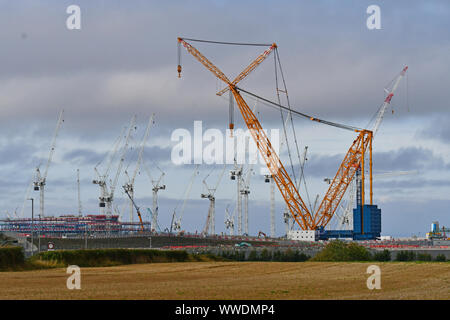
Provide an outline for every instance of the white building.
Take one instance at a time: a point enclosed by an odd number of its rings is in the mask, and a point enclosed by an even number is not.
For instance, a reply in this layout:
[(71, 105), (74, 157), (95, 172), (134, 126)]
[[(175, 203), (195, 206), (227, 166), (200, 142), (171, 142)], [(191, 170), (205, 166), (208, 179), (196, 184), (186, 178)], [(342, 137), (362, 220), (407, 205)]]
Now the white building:
[(318, 240), (318, 231), (312, 230), (293, 230), (288, 232), (287, 237), (289, 240), (304, 241), (314, 241)]

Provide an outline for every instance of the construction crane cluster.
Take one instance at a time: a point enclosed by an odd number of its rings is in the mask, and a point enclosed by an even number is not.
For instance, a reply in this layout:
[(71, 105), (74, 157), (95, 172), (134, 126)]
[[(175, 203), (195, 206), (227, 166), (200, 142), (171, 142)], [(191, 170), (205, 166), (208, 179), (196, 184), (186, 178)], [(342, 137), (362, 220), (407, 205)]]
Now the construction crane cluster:
[[(369, 129), (361, 128), (318, 118), (296, 110), (291, 106), (276, 43), (266, 44), (232, 43), (183, 38), (178, 38), (178, 76), (181, 77), (181, 46), (226, 85), (215, 94), (222, 96), (228, 91), (229, 107), (229, 128), (232, 135), (235, 128), (234, 109), (236, 105), (266, 166), (267, 171), (262, 180), (269, 185), (269, 216), (270, 226), (267, 233), (260, 231), (259, 236), (276, 238), (276, 187), (284, 201), (284, 210), (282, 214), (286, 234), (297, 228), (303, 231), (324, 230), (333, 218), (341, 225), (349, 227), (357, 209), (362, 236), (366, 232), (364, 215), (372, 214), (373, 200), (373, 170), (373, 142), (396, 90), (409, 67), (404, 67), (385, 90), (386, 95), (382, 104), (376, 114), (373, 126)], [(101, 213), (107, 217), (112, 217), (117, 210), (116, 191), (121, 175), (125, 175), (125, 182), (121, 185), (125, 196), (129, 214), (129, 220), (132, 224), (136, 213), (141, 231), (145, 231), (143, 217), (136, 195), (136, 178), (141, 171), (145, 171), (148, 177), (146, 192), (152, 191), (152, 205), (146, 209), (150, 217), (150, 232), (161, 232), (158, 193), (167, 189), (164, 180), (166, 173), (153, 162), (150, 169), (144, 154), (155, 119), (155, 113), (149, 117), (142, 139), (135, 139), (137, 130), (135, 114), (122, 130), (103, 160), (94, 167), (95, 177), (91, 182), (99, 188), (98, 202)], [(323, 179), (329, 186), (320, 203), (318, 194), (311, 202), (304, 171), (308, 160), (308, 145), (301, 154), (293, 118), (298, 117), (324, 125), (353, 132), (355, 137), (333, 177)], [(255, 171), (252, 164), (246, 166), (237, 163), (235, 154), (233, 169), (223, 165), (210, 171), (202, 180), (203, 190), (198, 196), (209, 201), (204, 217), (204, 224), (199, 228), (200, 234), (206, 236), (216, 234), (216, 192), (220, 189), (225, 171), (229, 170), (229, 178), (236, 186), (235, 198), (225, 209), (224, 226), (229, 235), (249, 235), (249, 206), (250, 182)], [(265, 50), (232, 80), (190, 43), (196, 41), (215, 44), (265, 46)], [(241, 81), (245, 79), (271, 55), (275, 56), (276, 102), (240, 87)], [(279, 153), (287, 151), (289, 163), (285, 165), (265, 132), (257, 115), (256, 105), (252, 108), (247, 104), (246, 98), (254, 99), (257, 103), (277, 109), (280, 113), (283, 130), (283, 137)], [(49, 156), (44, 166), (38, 166), (28, 188), (26, 198), (34, 185), (34, 191), (40, 191), (40, 217), (45, 218), (44, 203), (48, 172), (55, 152), (57, 137), (64, 120), (61, 110), (51, 142)], [(170, 216), (170, 224), (163, 231), (183, 233), (183, 217), (196, 177), (200, 175), (199, 165), (195, 165), (185, 188)], [(80, 186), (80, 170), (77, 169), (78, 216), (83, 216)], [(369, 205), (365, 204), (367, 174), (369, 182)], [(298, 159), (298, 170), (294, 165), (295, 153)], [(136, 154), (136, 161), (131, 164), (131, 156)], [(217, 178), (213, 180), (212, 172), (218, 172)], [(350, 196), (345, 204), (344, 198), (346, 194)], [(123, 168), (128, 160), (129, 166)], [(288, 133), (288, 126), (293, 131)], [(390, 173), (402, 175), (407, 173)]]

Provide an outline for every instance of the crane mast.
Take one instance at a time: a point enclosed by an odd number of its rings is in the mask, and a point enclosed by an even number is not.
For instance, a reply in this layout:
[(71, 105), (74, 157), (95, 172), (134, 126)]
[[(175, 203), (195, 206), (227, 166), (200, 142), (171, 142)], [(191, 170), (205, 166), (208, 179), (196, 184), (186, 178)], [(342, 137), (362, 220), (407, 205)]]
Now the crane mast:
[(237, 194), (236, 192), (237, 198), (237, 234), (240, 235), (242, 234), (242, 198), (241, 194), (242, 180), (242, 176), (243, 166), (238, 166), (235, 157), (234, 162), (234, 170), (230, 170), (230, 179), (232, 180), (236, 180)]
[(136, 204), (134, 200), (128, 190), (123, 186), (124, 191), (127, 195), (135, 208), (139, 219), (140, 227), (142, 233), (144, 231), (144, 227), (142, 218), (139, 207)]
[(53, 157), (55, 149), (57, 136), (64, 120), (63, 118), (64, 110), (61, 110), (58, 119), (51, 144), (50, 150), (47, 162), (44, 170), (44, 174), (42, 175), (39, 167), (36, 168), (36, 172), (34, 184), (34, 191), (40, 191), (40, 217), (45, 217), (44, 210), (45, 186), (49, 167)]
[(194, 182), (195, 178), (199, 173), (198, 169), (199, 165), (197, 165), (199, 164), (195, 165), (194, 171), (191, 177), (188, 185), (186, 189), (184, 194), (182, 206), (177, 216), (177, 211), (178, 206), (175, 208), (173, 212), (171, 225), (170, 230), (171, 234), (172, 230), (179, 231), (181, 230), (181, 224), (184, 212), (185, 207)]
[(409, 66), (405, 66), (395, 80), (391, 90), (390, 91), (386, 89), (385, 90), (388, 94), (385, 99), (382, 106), (379, 111), (377, 117), (376, 121), (372, 130), (373, 134), (374, 137), (378, 131), (384, 116), (386, 110), (388, 105), (390, 105), (390, 103), (399, 84), (401, 80), (404, 76)]
[(163, 178), (164, 178), (165, 174), (158, 166), (156, 166), (161, 173), (159, 179), (155, 180), (153, 179), (151, 174), (144, 161), (143, 165), (152, 184), (152, 224), (153, 228), (152, 229), (153, 231), (157, 230), (153, 227), (158, 226), (158, 210), (159, 212), (158, 203), (158, 192), (166, 189), (166, 185), (161, 183)]
[(202, 233), (205, 235), (208, 234), (215, 234), (215, 193), (221, 181), (226, 168), (225, 164), (220, 174), (218, 180), (216, 184), (213, 188), (210, 188), (206, 182), (207, 177), (208, 178), (209, 174), (207, 175), (203, 181), (203, 183), (206, 188), (206, 193), (201, 193), (201, 198), (205, 198), (209, 200), (210, 202), (207, 218), (205, 226)]
[(81, 170), (77, 169), (77, 184), (78, 202), (78, 213), (81, 218), (82, 215), (82, 205), (81, 200), (80, 183), (80, 171)]
[(250, 191), (250, 181), (251, 175), (253, 171), (252, 165), (250, 165), (248, 169), (247, 173), (244, 179), (242, 180), (243, 182), (242, 190), (239, 192), (242, 194), (244, 202), (244, 216), (243, 214), (244, 222), (244, 234), (249, 234), (249, 218), (248, 203)]
[(106, 204), (106, 210), (107, 208), (106, 214), (110, 216), (112, 213), (112, 204), (114, 197), (115, 189), (117, 185), (118, 179), (120, 175), (124, 160), (125, 160), (126, 154), (128, 150), (128, 146), (132, 131), (135, 129), (135, 124), (136, 116), (134, 115), (131, 120), (127, 135), (125, 140), (116, 174), (112, 183), (110, 187), (110, 191), (108, 196), (105, 200)]
[(234, 235), (234, 210), (231, 216), (228, 209), (229, 207), (229, 205), (228, 205), (225, 210), (225, 228), (229, 230), (229, 234), (230, 236)]
[(112, 149), (109, 152), (106, 158), (107, 162), (106, 169), (102, 175), (97, 168), (102, 161), (101, 161), (93, 168), (99, 178), (93, 180), (91, 183), (96, 184), (100, 187), (99, 206), (101, 209), (102, 214), (105, 214), (106, 200), (108, 197), (108, 190), (107, 186), (106, 181), (109, 175), (109, 172), (112, 166), (113, 161), (121, 143), (125, 132), (126, 128), (123, 128), (119, 136), (115, 142)]
[(130, 200), (130, 222), (133, 222), (133, 210), (134, 204), (133, 206), (134, 192), (134, 185), (135, 179), (140, 168), (140, 166), (142, 162), (143, 153), (150, 131), (151, 128), (154, 123), (154, 118), (155, 114), (153, 113), (149, 119), (149, 121), (143, 138), (141, 144), (138, 155), (136, 166), (131, 178), (129, 178), (128, 182), (123, 185), (124, 190), (128, 191), (127, 195), (129, 196)]

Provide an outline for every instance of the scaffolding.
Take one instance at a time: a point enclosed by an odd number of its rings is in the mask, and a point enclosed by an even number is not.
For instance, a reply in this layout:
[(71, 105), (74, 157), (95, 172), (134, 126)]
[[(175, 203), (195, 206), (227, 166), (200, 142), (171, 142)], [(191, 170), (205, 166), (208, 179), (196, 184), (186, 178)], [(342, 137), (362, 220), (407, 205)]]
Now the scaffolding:
[[(84, 216), (66, 215), (56, 217), (44, 217), (32, 219), (33, 218), (10, 219), (0, 220), (0, 232), (10, 232), (28, 234), (37, 233), (43, 236), (65, 236), (85, 234), (125, 234), (142, 232), (140, 223), (126, 222), (121, 222), (118, 215), (88, 215)], [(143, 221), (144, 231), (151, 231), (151, 223)]]

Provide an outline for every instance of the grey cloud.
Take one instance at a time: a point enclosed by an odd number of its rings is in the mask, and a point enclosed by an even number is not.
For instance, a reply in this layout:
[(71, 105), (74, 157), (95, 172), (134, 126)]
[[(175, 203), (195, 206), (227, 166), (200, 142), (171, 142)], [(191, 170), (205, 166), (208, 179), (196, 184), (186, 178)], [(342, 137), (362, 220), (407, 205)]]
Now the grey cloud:
[[(446, 111), (445, 81), (449, 76), (441, 66), (447, 64), (450, 45), (445, 33), (449, 24), (444, 13), (448, 11), (442, 1), (432, 5), (413, 4), (402, 1), (386, 5), (383, 15), (385, 30), (370, 33), (364, 26), (365, 9), (370, 2), (362, 2), (353, 7), (316, 4), (295, 4), (285, 1), (274, 10), (269, 4), (259, 4), (255, 13), (254, 3), (240, 4), (239, 13), (218, 3), (200, 2), (193, 6), (182, 2), (175, 4), (144, 2), (135, 5), (117, 4), (94, 5), (87, 1), (81, 1), (85, 19), (81, 32), (70, 32), (65, 29), (65, 2), (54, 6), (43, 0), (36, 6), (11, 5), (3, 12), (5, 27), (0, 28), (4, 49), (0, 54), (6, 69), (2, 74), (0, 100), (6, 116), (16, 118), (30, 113), (36, 115), (53, 112), (53, 106), (64, 105), (91, 127), (104, 126), (101, 120), (105, 117), (112, 123), (128, 113), (156, 109), (162, 118), (172, 117), (166, 124), (171, 125), (181, 117), (215, 118), (221, 102), (214, 96), (215, 79), (187, 53), (183, 52), (183, 64), (185, 71), (181, 80), (176, 78), (176, 37), (182, 33), (203, 38), (243, 41), (254, 39), (260, 42), (278, 41), (292, 101), (296, 107), (317, 116), (348, 121), (356, 117), (369, 117), (384, 98), (382, 88), (408, 61), (410, 72), (417, 75), (410, 83), (411, 100), (418, 106), (432, 101), (432, 109), (442, 112)], [(198, 45), (229, 74), (233, 75), (240, 71), (260, 51), (246, 48), (238, 52), (221, 47)], [(269, 62), (261, 67), (242, 85), (264, 96), (274, 96), (273, 69)], [(418, 16), (429, 22), (417, 27), (415, 21)], [(279, 17), (277, 26), (266, 24)], [(20, 38), (21, 31), (29, 33), (25, 40)], [(401, 96), (395, 96), (394, 103), (402, 103)], [(23, 26), (28, 26), (32, 31), (23, 30)], [(423, 113), (423, 108), (417, 108), (416, 112)], [(231, 33), (237, 39), (228, 39)], [(415, 32), (405, 32), (406, 27)]]
[[(387, 152), (376, 152), (373, 156), (373, 164), (374, 172), (406, 171), (411, 170), (446, 170), (450, 165), (441, 156), (437, 155), (430, 149), (415, 147), (409, 147)], [(344, 159), (344, 155), (317, 155), (313, 154), (309, 156), (305, 166), (305, 172), (306, 176), (321, 177), (334, 177), (339, 166)], [(296, 165), (296, 172), (298, 172), (299, 167)]]
[(0, 152), (0, 165), (3, 165), (18, 162), (19, 159), (25, 159), (28, 163), (33, 162), (38, 159), (34, 158), (34, 153), (38, 150), (35, 146), (20, 142), (16, 143), (12, 143), (8, 144), (2, 146)]
[(450, 143), (450, 116), (448, 115), (439, 117), (435, 117), (429, 125), (422, 129), (419, 129), (416, 135), (418, 138), (422, 137), (443, 142), (444, 143)]
[(407, 148), (403, 148), (390, 152), (381, 152), (375, 153), (373, 157), (374, 167), (375, 170), (387, 171), (396, 170), (442, 170), (448, 168), (449, 165), (441, 156), (434, 154), (433, 150), (420, 147), (409, 147)]
[(94, 151), (86, 149), (76, 149), (71, 151), (64, 154), (63, 156), (63, 160), (65, 161), (69, 161), (76, 164), (90, 165), (94, 165), (101, 161), (104, 157), (105, 156)]
[(439, 188), (442, 187), (450, 187), (450, 181), (442, 179), (436, 179), (412, 178), (414, 179), (402, 180), (376, 181), (376, 187), (381, 188), (387, 190), (396, 190), (396, 193), (398, 190), (411, 189), (421, 189), (425, 187)]

